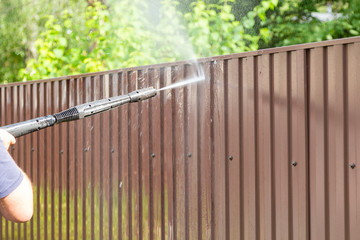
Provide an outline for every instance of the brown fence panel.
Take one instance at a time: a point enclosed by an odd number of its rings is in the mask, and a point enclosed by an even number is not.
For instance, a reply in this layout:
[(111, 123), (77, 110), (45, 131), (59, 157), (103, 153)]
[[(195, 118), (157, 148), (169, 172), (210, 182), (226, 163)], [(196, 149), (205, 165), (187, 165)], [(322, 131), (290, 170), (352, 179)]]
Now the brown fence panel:
[[(346, 165), (347, 168), (347, 164), (359, 164), (359, 146), (358, 148), (360, 133), (360, 117), (359, 113), (360, 110), (358, 105), (359, 101), (359, 92), (358, 90), (360, 86), (359, 78), (360, 74), (360, 61), (359, 57), (360, 45), (359, 43), (349, 44), (347, 48), (348, 54), (347, 66), (344, 70), (347, 74), (348, 81), (347, 84), (347, 100), (348, 105), (347, 112), (348, 116), (347, 121), (348, 145), (346, 150), (347, 152), (348, 161)], [(359, 203), (360, 193), (360, 177), (358, 171), (354, 169), (348, 170), (348, 180), (349, 186), (348, 190), (349, 196), (348, 203), (349, 215), (348, 222), (349, 224), (350, 238), (355, 239), (360, 237), (360, 230), (356, 227), (359, 223), (360, 209)]]
[(0, 217), (0, 238), (5, 239), (257, 239), (359, 239), (360, 199), (360, 179), (357, 165), (360, 146), (359, 74), (360, 37), (352, 38), (201, 59), (196, 63), (180, 62), (95, 73), (0, 86), (0, 124), (4, 125), (58, 112), (72, 106), (99, 99), (125, 94), (136, 89), (152, 86), (158, 89), (194, 76), (202, 68), (206, 80), (195, 84), (159, 92), (158, 96), (142, 102), (122, 106), (117, 109), (78, 121), (66, 123), (19, 138), (10, 151), (16, 161), (32, 179), (34, 188), (35, 212), (32, 220), (24, 224), (11, 223)]

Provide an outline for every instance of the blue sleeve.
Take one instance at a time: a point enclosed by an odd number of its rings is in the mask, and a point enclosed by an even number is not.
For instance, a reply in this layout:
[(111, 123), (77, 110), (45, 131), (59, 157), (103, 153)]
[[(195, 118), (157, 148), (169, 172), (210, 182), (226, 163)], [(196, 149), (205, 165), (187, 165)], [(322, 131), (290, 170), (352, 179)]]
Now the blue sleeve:
[(12, 158), (5, 148), (1, 139), (0, 140), (0, 198), (6, 197), (8, 195), (18, 187), (22, 181), (24, 176), (23, 175), (21, 171)]

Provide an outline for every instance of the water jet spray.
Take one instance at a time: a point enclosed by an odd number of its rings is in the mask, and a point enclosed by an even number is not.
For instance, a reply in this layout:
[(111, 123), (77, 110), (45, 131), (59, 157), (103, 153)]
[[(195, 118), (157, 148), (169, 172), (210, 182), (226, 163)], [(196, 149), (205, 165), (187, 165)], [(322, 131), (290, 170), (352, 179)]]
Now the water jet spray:
[(196, 77), (184, 80), (185, 81), (177, 82), (168, 86), (162, 88), (157, 91), (161, 91), (174, 88), (180, 87), (185, 85), (189, 85), (197, 82), (205, 80), (205, 77), (203, 76), (199, 77)]

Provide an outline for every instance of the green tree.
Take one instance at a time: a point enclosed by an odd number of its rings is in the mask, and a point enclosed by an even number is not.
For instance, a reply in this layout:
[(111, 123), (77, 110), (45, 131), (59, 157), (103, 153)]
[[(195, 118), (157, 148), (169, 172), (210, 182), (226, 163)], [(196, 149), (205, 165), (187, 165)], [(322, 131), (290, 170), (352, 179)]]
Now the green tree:
[[(263, 48), (338, 38), (359, 35), (360, 29), (360, 0), (342, 0), (332, 1), (333, 12), (343, 14), (336, 20), (322, 22), (313, 16), (313, 12), (324, 12), (329, 1), (321, 0), (261, 0), (248, 1), (222, 0), (187, 0), (183, 1), (167, 0), (121, 0), (92, 1), (70, 0), (66, 1), (67, 4), (54, 8), (57, 1), (53, 1), (50, 8), (47, 0), (37, 0), (38, 9), (27, 15), (28, 8), (21, 6), (31, 0), (0, 0), (0, 62), (0, 82), (9, 82), (19, 80), (28, 80), (121, 68), (202, 57), (235, 53)], [(258, 3), (251, 11), (241, 11)], [(185, 4), (189, 4), (189, 8), (184, 8)], [(19, 9), (12, 13), (11, 9)], [(17, 12), (17, 20), (13, 19)]]
[[(276, 8), (271, 9), (269, 8), (265, 9), (264, 6), (267, 6), (271, 1), (267, 0), (263, 0), (261, 4), (254, 9), (251, 13), (253, 18), (261, 17), (261, 23), (259, 30), (259, 35), (261, 36), (261, 40), (259, 44), (260, 48), (272, 47), (327, 40), (346, 37), (357, 36), (360, 32), (360, 0), (340, 0), (331, 2), (322, 0), (310, 1), (281, 0), (276, 4)], [(326, 12), (327, 4), (331, 3), (333, 14), (340, 14), (340, 16), (332, 20), (322, 22), (314, 16), (313, 12)], [(260, 17), (258, 12), (259, 6), (262, 6), (266, 14)]]
[(198, 56), (204, 57), (214, 55), (218, 55), (227, 54), (233, 52), (239, 52), (249, 50), (249, 48), (245, 45), (244, 36), (244, 30), (239, 21), (235, 21), (235, 17), (231, 12), (231, 5), (227, 4), (228, 0), (223, 3), (225, 4), (207, 4), (203, 1), (198, 1), (193, 3), (192, 2), (193, 11), (186, 14), (185, 15), (188, 25), (188, 30), (191, 41)]
[(0, 75), (1, 77), (0, 82), (10, 82), (15, 79), (18, 71), (21, 67), (25, 66), (25, 57), (27, 49), (26, 48), (26, 42), (32, 35), (26, 30), (30, 27), (27, 23), (29, 22), (29, 17), (21, 11), (18, 10), (17, 6), (20, 5), (21, 0), (14, 0), (12, 1), (0, 1)]
[[(35, 45), (37, 52), (37, 57), (31, 59), (27, 62), (27, 66), (19, 71), (19, 77), (24, 80), (54, 77), (91, 71), (98, 71), (105, 70), (104, 63), (106, 59), (106, 52), (109, 41), (107, 37), (110, 28), (108, 20), (108, 14), (105, 10), (105, 6), (98, 2), (93, 5), (88, 6), (84, 16), (86, 20), (83, 25), (85, 27), (76, 28), (77, 24), (74, 23), (73, 15), (67, 11), (63, 12), (60, 18), (56, 18), (52, 15), (46, 16), (45, 31), (40, 34), (40, 38), (36, 40)], [(79, 47), (74, 47), (76, 45)]]
[(50, 12), (57, 18), (64, 8), (69, 9), (79, 20), (80, 13), (87, 3), (82, 0), (61, 1), (51, 0), (0, 0), (0, 83), (6, 83), (21, 80), (17, 78), (19, 70), (20, 69), (25, 67), (28, 60), (37, 57), (35, 42), (40, 32), (44, 31), (44, 16)]
[(73, 15), (65, 10), (59, 18), (52, 15), (46, 16), (45, 29), (35, 43), (37, 56), (27, 61), (27, 66), (19, 71), (19, 79), (28, 80), (98, 71), (109, 69), (120, 68), (201, 57), (225, 54), (256, 49), (257, 45), (251, 44), (260, 38), (243, 33), (244, 28), (231, 12), (230, 0), (214, 4), (206, 5), (204, 1), (198, 1), (192, 5), (193, 11), (184, 16), (176, 9), (178, 2), (170, 0), (162, 0), (157, 18), (152, 19), (146, 18), (148, 6), (146, 2), (137, 0), (124, 0), (108, 8), (99, 1), (95, 1), (87, 7), (83, 27), (76, 28), (79, 24), (73, 23)]

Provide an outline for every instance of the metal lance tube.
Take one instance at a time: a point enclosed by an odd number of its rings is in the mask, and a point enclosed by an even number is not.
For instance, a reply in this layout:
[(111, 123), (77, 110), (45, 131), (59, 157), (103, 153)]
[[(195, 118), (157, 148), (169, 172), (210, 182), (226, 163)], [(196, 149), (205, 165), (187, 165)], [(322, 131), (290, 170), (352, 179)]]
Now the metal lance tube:
[(42, 129), (64, 122), (72, 121), (80, 119), (100, 113), (118, 107), (127, 103), (137, 102), (151, 98), (157, 95), (157, 90), (152, 87), (148, 87), (150, 88), (140, 89), (124, 95), (99, 100), (79, 105), (76, 106), (55, 114), (37, 118), (1, 127), (0, 128), (6, 130), (14, 136), (19, 137), (38, 130)]

